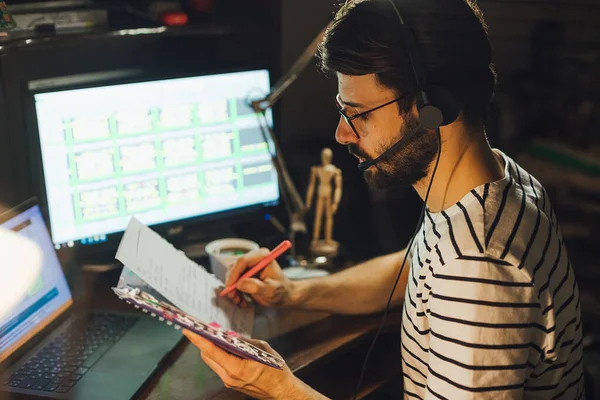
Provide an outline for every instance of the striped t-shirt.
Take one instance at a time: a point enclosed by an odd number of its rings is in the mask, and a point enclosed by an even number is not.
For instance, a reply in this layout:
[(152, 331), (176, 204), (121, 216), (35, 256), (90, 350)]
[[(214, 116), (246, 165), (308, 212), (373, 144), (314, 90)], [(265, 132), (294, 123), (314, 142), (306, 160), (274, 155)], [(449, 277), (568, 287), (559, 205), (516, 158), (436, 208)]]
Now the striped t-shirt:
[(548, 194), (538, 181), (506, 155), (495, 149), (505, 162), (504, 179), (475, 188), (456, 204), (440, 213), (427, 213), (411, 250), (411, 269), (405, 297), (402, 326), (402, 359), (405, 398), (430, 399), (583, 399), (582, 330), (578, 287)]

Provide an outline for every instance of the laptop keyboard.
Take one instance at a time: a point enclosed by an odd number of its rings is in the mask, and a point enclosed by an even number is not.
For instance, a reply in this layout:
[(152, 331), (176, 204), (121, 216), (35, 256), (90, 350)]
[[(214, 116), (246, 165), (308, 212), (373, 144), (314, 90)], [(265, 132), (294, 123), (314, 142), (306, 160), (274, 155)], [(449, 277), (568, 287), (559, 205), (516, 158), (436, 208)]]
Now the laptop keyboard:
[(71, 329), (66, 329), (62, 334), (51, 341), (34, 356), (28, 360), (7, 379), (3, 382), (4, 386), (49, 392), (66, 393), (87, 373), (92, 365), (125, 334), (138, 319), (137, 317), (125, 316), (114, 314), (90, 314), (83, 330)]

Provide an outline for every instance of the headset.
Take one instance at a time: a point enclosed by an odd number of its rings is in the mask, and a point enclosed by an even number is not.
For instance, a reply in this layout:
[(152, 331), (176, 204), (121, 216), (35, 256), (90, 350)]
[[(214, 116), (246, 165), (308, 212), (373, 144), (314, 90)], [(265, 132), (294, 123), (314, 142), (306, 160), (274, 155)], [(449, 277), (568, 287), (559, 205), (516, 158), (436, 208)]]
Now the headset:
[(389, 0), (401, 24), (401, 30), (408, 56), (413, 72), (417, 86), (416, 99), (419, 116), (420, 125), (425, 128), (430, 129), (437, 129), (441, 126), (449, 125), (457, 119), (460, 109), (457, 104), (451, 93), (442, 87), (429, 85), (427, 80), (424, 66), (420, 54), (416, 39), (411, 28), (407, 25), (394, 0)]
[(419, 221), (406, 249), (405, 255), (390, 295), (379, 327), (365, 358), (355, 393), (355, 400), (361, 386), (369, 357), (382, 330), (392, 298), (404, 268), (411, 247), (424, 219), (429, 195), (439, 162), (441, 153), (441, 140), (440, 127), (451, 124), (459, 116), (460, 108), (455, 98), (449, 91), (442, 87), (429, 85), (426, 79), (425, 69), (421, 59), (416, 39), (412, 30), (406, 23), (399, 9), (394, 0), (388, 0), (400, 21), (402, 35), (417, 87), (416, 96), (416, 102), (419, 118), (419, 126), (412, 131), (404, 134), (402, 138), (378, 157), (372, 160), (364, 162), (358, 164), (359, 170), (364, 171), (393, 154), (395, 150), (405, 145), (419, 128), (436, 129), (438, 136), (438, 155), (421, 211)]
[(407, 25), (401, 13), (394, 0), (388, 0), (395, 12), (400, 22), (402, 36), (417, 88), (415, 95), (417, 108), (419, 117), (419, 125), (414, 131), (406, 133), (401, 139), (376, 158), (372, 160), (362, 162), (358, 164), (358, 169), (363, 172), (372, 166), (388, 158), (399, 148), (407, 144), (415, 132), (418, 128), (435, 129), (439, 129), (440, 126), (448, 125), (456, 120), (460, 111), (460, 108), (454, 96), (445, 88), (438, 86), (429, 85), (416, 40), (411, 28)]

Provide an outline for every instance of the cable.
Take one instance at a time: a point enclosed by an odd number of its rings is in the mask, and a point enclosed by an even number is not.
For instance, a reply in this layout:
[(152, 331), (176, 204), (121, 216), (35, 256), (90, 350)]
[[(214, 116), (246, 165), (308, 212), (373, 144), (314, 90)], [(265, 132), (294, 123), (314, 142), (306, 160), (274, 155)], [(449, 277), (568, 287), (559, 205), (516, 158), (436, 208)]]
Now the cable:
[(435, 177), (439, 162), (441, 153), (441, 135), (440, 128), (437, 128), (438, 144), (438, 153), (434, 169), (429, 184), (416, 228), (406, 249), (402, 264), (387, 302), (383, 316), (375, 336), (370, 346), (362, 366), (360, 375), (353, 399), (356, 400), (364, 377), (369, 358), (376, 342), (383, 328), (392, 299), (398, 283), (403, 271), (410, 250), (416, 236), (419, 231), (425, 215), (427, 205), (427, 201), (430, 193), (431, 187)]

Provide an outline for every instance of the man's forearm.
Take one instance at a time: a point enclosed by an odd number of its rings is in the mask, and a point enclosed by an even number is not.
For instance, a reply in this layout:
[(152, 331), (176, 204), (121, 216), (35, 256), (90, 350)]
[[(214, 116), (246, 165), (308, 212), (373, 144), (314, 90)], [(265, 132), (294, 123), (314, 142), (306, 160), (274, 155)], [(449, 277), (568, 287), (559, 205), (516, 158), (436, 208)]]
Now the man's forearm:
[[(317, 310), (345, 314), (365, 314), (377, 312), (383, 310), (387, 302), (404, 257), (405, 251), (379, 257), (327, 277), (305, 280), (293, 281), (290, 299), (284, 306), (312, 310)], [(397, 305), (401, 303), (405, 292), (410, 260), (407, 259), (392, 301), (392, 305)]]
[(288, 400), (330, 400), (329, 398), (321, 394), (299, 379), (295, 378), (294, 383), (285, 389), (284, 393), (282, 393), (276, 398), (280, 398)]

